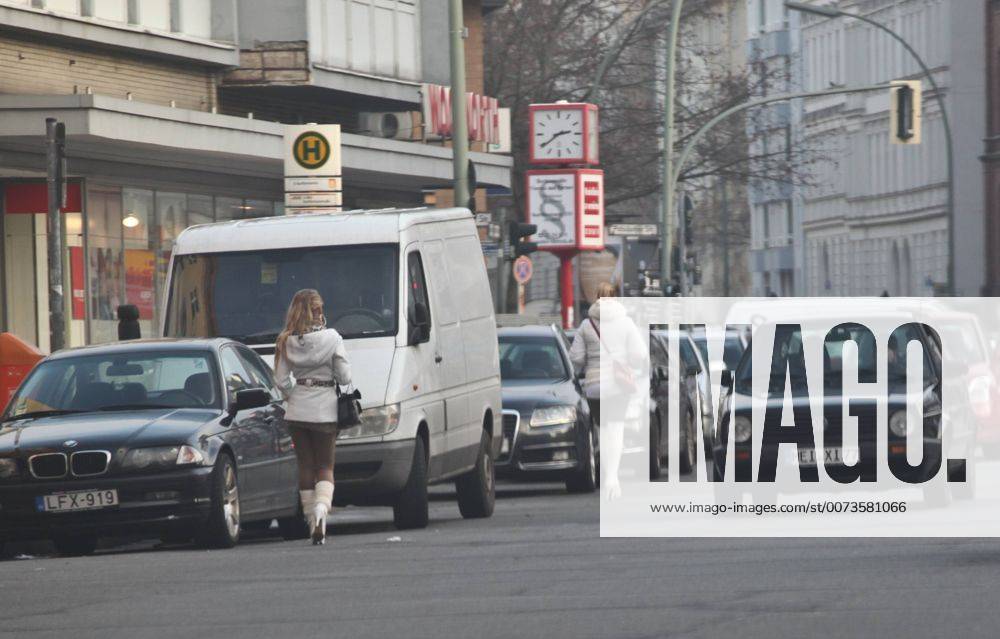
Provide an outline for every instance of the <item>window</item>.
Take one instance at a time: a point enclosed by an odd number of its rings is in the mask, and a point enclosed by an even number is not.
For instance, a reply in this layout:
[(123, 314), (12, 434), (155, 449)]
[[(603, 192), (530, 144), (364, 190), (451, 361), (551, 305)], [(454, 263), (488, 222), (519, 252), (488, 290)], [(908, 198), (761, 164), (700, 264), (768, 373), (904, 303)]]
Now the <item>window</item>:
[(141, 1), (133, 1), (136, 9), (134, 19), (135, 23), (142, 26), (162, 31), (171, 31), (171, 13), (170, 0), (139, 0)]
[(14, 416), (40, 411), (63, 410), (79, 411), (140, 410), (144, 408), (184, 408), (217, 407), (216, 376), (208, 353), (195, 351), (139, 351), (98, 355), (83, 355), (46, 361), (37, 367), (11, 402), (5, 415)]
[(83, 7), (85, 14), (98, 18), (110, 21), (125, 23), (128, 17), (127, 10), (127, 0), (85, 0)]
[(415, 305), (421, 302), (428, 311), (428, 319), (430, 318), (426, 282), (421, 257), (419, 251), (414, 251), (409, 254), (407, 259), (408, 265), (408, 284), (409, 288), (408, 297), (408, 316), (410, 321), (413, 322), (415, 317)]
[(48, 10), (76, 15), (80, 15), (81, 11), (80, 4), (80, 0), (45, 0), (44, 8)]
[(89, 189), (87, 207), (87, 248), (89, 264), (89, 283), (90, 343), (103, 343), (117, 340), (116, 312), (119, 305), (124, 304), (125, 282), (123, 251), (122, 205), (121, 192), (115, 189)]
[(419, 0), (323, 0), (310, 3), (310, 58), (320, 63), (367, 73), (416, 80), (420, 76), (419, 15)]
[(555, 337), (501, 336), (499, 340), (499, 348), (501, 375), (503, 380), (562, 380), (570, 378), (570, 373)]
[(178, 20), (174, 26), (175, 30), (191, 36), (207, 39), (211, 37), (211, 10), (212, 2), (205, 0), (179, 0), (177, 8), (179, 13)]
[(329, 321), (346, 339), (396, 335), (399, 268), (397, 259), (398, 245), (364, 244), (179, 256), (175, 261), (165, 334), (177, 337), (231, 337), (249, 344), (272, 344), (282, 329), (287, 305), (299, 289), (316, 288), (325, 300)]
[(243, 365), (240, 358), (232, 347), (225, 347), (220, 351), (223, 374), (225, 380), (230, 401), (234, 400), (236, 392), (253, 387), (250, 381), (250, 378)]
[(280, 401), (282, 396), (275, 383), (270, 369), (257, 354), (250, 349), (242, 346), (237, 348), (238, 353), (243, 362), (245, 368), (249, 374), (254, 386), (266, 389), (271, 395), (274, 400)]

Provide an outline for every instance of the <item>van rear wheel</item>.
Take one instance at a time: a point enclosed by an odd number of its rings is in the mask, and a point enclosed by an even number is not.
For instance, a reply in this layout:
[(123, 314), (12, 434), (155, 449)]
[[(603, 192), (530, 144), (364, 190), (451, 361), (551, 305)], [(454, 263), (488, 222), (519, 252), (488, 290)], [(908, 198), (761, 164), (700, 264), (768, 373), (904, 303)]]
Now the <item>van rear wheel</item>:
[(493, 460), (491, 435), (483, 430), (475, 466), (472, 470), (458, 478), (455, 482), (460, 512), (464, 518), (487, 518), (493, 515), (495, 504), (495, 473)]
[(402, 530), (427, 528), (429, 516), (427, 461), (423, 439), (418, 436), (415, 441), (413, 461), (410, 474), (406, 484), (397, 496), (393, 509), (395, 527)]

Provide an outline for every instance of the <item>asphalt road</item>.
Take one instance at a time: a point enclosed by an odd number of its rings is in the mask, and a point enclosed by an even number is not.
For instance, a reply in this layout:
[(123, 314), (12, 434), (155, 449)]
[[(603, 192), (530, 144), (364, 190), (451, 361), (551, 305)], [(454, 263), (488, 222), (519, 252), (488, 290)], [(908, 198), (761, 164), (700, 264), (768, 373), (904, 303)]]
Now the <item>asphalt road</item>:
[(391, 526), (391, 510), (349, 509), (334, 514), (331, 539), (324, 548), (258, 534), (231, 551), (214, 551), (136, 544), (77, 559), (37, 557), (0, 561), (0, 637), (279, 637), (435, 637), (767, 637), (996, 637), (1000, 631), (1000, 542), (989, 540), (641, 540), (599, 539), (597, 497), (567, 495), (559, 485), (500, 485), (496, 515), (490, 520), (462, 521), (449, 488), (435, 488), (430, 528), (416, 532), (397, 532)]

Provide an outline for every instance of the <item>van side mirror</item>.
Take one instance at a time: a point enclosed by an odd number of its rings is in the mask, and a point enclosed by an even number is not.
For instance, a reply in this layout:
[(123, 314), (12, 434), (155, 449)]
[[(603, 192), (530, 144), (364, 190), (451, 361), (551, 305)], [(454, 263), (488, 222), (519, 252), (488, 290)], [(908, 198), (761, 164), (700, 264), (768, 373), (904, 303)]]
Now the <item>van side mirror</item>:
[(430, 323), (429, 312), (425, 304), (421, 302), (415, 302), (412, 315), (409, 319), (410, 328), (408, 338), (408, 343), (410, 346), (428, 342), (430, 335)]

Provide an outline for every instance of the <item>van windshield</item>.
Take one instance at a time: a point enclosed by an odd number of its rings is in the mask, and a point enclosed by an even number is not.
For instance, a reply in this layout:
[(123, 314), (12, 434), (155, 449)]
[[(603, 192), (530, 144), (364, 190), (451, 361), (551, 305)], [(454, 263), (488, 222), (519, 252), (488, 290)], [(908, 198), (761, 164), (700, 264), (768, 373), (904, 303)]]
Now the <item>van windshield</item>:
[(349, 246), (306, 247), (263, 251), (179, 255), (175, 257), (165, 323), (165, 337), (229, 337), (247, 344), (272, 344), (283, 328), (288, 305), (297, 291), (309, 288), (317, 289), (323, 298), (328, 325), (336, 329), (345, 339), (397, 335), (398, 267), (398, 245), (370, 244)]

